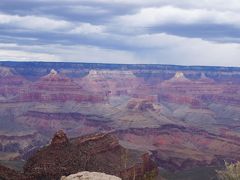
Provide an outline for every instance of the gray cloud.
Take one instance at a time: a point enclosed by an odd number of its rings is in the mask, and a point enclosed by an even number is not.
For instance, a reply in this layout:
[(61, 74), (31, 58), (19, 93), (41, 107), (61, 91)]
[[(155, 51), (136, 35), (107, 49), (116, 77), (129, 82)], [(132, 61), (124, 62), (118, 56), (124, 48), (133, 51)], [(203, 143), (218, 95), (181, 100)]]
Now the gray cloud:
[(96, 62), (133, 63), (157, 63), (174, 64), (197, 65), (220, 65), (239, 66), (240, 48), (240, 35), (239, 31), (240, 27), (240, 5), (238, 0), (214, 0), (208, 1), (180, 0), (131, 0), (112, 1), (110, 0), (61, 0), (57, 1), (49, 0), (1, 0), (0, 5), (0, 60), (18, 60), (73, 61)]

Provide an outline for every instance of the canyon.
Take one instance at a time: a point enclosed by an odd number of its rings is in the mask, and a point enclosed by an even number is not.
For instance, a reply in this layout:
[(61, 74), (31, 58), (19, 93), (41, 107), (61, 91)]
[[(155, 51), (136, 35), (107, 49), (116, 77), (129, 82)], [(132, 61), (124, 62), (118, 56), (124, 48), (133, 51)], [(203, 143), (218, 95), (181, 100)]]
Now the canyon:
[(209, 67), (157, 65), (129, 65), (107, 64), (70, 63), (18, 62), (0, 62), (0, 161), (26, 161), (30, 159), (41, 149), (47, 145), (51, 145), (51, 139), (58, 130), (62, 129), (72, 139), (79, 137), (85, 137), (98, 133), (106, 133), (116, 137), (120, 146), (131, 151), (139, 151), (148, 152), (160, 169), (166, 169), (173, 172), (204, 166), (221, 165), (225, 161), (236, 161), (240, 159), (240, 68), (228, 67)]

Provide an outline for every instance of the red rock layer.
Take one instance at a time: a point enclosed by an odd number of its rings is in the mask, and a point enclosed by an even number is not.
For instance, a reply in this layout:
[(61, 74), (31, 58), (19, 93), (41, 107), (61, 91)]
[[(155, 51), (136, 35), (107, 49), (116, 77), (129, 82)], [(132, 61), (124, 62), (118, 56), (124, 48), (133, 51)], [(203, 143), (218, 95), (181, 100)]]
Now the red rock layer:
[(183, 126), (171, 125), (165, 125), (159, 128), (131, 129), (121, 131), (117, 132), (119, 138), (124, 141), (137, 147), (144, 149), (152, 149), (153, 155), (155, 159), (159, 166), (171, 169), (172, 170), (191, 168), (194, 166), (209, 165), (220, 163), (224, 162), (224, 160), (228, 160), (233, 161), (240, 160), (240, 137), (221, 134), (221, 135), (210, 133), (206, 131), (193, 128), (188, 128)]

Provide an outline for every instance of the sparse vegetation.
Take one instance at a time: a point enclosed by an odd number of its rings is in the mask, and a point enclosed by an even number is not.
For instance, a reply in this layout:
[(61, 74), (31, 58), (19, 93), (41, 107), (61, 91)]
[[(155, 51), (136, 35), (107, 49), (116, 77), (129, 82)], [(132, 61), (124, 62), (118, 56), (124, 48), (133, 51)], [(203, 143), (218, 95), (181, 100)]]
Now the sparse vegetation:
[(219, 170), (217, 171), (217, 175), (219, 180), (240, 180), (240, 162), (234, 163), (229, 163), (225, 162), (225, 169), (223, 170)]

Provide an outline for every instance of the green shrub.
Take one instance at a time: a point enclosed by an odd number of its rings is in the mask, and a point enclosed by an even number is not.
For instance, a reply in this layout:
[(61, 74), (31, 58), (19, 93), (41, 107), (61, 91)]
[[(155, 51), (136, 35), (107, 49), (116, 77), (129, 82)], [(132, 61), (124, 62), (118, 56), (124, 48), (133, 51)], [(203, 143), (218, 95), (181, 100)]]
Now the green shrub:
[(240, 162), (234, 163), (230, 163), (230, 164), (225, 162), (225, 169), (223, 170), (219, 170), (217, 171), (217, 175), (219, 180), (240, 180)]

